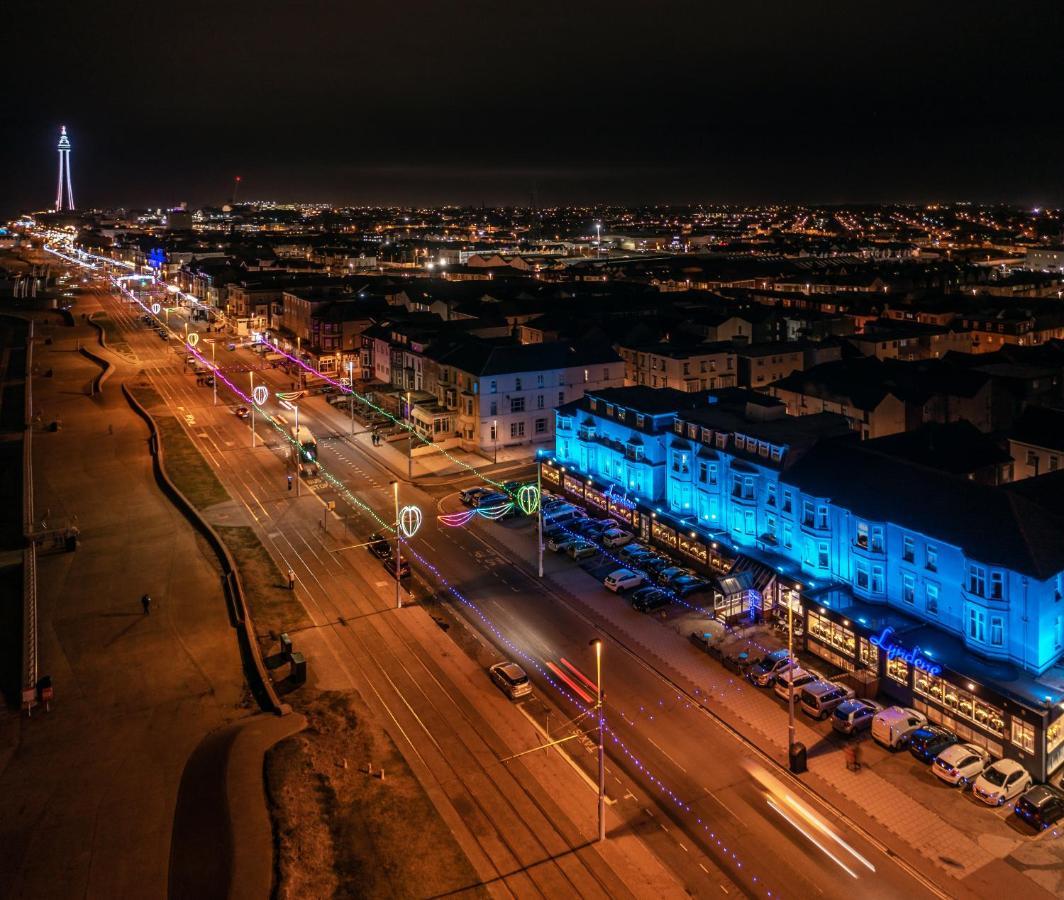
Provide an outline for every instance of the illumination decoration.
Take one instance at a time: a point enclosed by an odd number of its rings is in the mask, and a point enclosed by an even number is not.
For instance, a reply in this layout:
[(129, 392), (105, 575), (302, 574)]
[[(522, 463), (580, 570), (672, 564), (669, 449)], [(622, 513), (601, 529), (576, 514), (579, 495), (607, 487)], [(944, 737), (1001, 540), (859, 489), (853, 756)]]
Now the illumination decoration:
[(405, 538), (409, 539), (413, 538), (421, 526), (423, 519), (422, 512), (419, 507), (412, 505), (407, 505), (400, 510), (399, 517), (399, 528)]
[(61, 126), (61, 132), (58, 144), (59, 164), (58, 186), (55, 207), (56, 213), (64, 210), (64, 185), (66, 189), (66, 209), (71, 212), (75, 209), (71, 183), (70, 166), (70, 156), (71, 146), (65, 126)]
[(197, 332), (189, 332), (187, 340), (188, 344), (192, 347), (195, 347), (199, 343), (200, 337)]
[(161, 306), (157, 301), (151, 305), (151, 312), (157, 316), (161, 311)]
[(304, 391), (291, 391), (289, 392), (277, 392), (276, 396), (283, 402), (288, 402), (290, 403), (299, 399), (303, 396)]
[(930, 675), (935, 676), (940, 675), (943, 668), (929, 660), (918, 645), (910, 650), (899, 644), (890, 642), (890, 637), (896, 630), (891, 626), (886, 626), (879, 635), (874, 636), (869, 639), (871, 644), (885, 651), (889, 660), (900, 658), (909, 665), (916, 669), (926, 672)]
[(252, 398), (255, 404), (256, 405), (261, 407), (266, 403), (269, 397), (269, 389), (264, 385), (261, 384), (254, 387), (252, 394)]
[(518, 489), (517, 496), (517, 503), (522, 512), (526, 515), (530, 516), (536, 512), (539, 507), (540, 498), (539, 494), (539, 490), (535, 485), (529, 484), (525, 484)]
[(478, 516), (494, 521), (502, 518), (512, 511), (516, 505), (512, 502), (506, 502), (490, 507), (479, 507), (450, 514), (438, 515), (438, 521), (450, 527), (462, 527)]

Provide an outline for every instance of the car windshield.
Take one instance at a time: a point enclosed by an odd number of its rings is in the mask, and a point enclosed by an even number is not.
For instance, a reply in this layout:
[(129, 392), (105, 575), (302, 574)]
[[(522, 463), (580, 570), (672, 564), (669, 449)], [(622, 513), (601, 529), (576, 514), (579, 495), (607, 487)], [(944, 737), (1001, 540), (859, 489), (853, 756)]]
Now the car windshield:
[(984, 772), (984, 778), (990, 783), (996, 786), (1000, 786), (1004, 784), (1007, 774), (1006, 772), (995, 767), (992, 767)]

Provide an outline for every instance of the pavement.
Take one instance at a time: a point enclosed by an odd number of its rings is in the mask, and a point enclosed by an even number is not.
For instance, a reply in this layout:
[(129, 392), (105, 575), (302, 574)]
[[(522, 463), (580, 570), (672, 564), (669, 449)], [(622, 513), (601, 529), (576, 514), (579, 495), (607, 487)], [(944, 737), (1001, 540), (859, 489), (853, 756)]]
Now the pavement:
[[(152, 473), (146, 426), (121, 397), (120, 381), (137, 369), (128, 359), (99, 348), (96, 332), (79, 318), (72, 329), (51, 318), (38, 332), (35, 361), (55, 377), (34, 380), (35, 400), (44, 424), (59, 417), (61, 430), (35, 434), (36, 510), (49, 527), (77, 524), (81, 545), (73, 552), (48, 553), (40, 557), (40, 673), (52, 675), (56, 696), (49, 712), (38, 707), (31, 719), (8, 711), (0, 723), (0, 897), (161, 897), (167, 894), (174, 818), (180, 795), (197, 782), (185, 769), (205, 739), (230, 725), (258, 720), (245, 685), (237, 641), (228, 619), (218, 566), (205, 543), (158, 489)], [(100, 368), (76, 350), (77, 342), (116, 363), (116, 374), (94, 398), (86, 390)], [(225, 802), (239, 804), (237, 819), (264, 819), (266, 806), (252, 792), (240, 787)], [(260, 829), (256, 836), (260, 885), (269, 882), (273, 841)], [(216, 757), (200, 779), (215, 777), (229, 754)], [(139, 599), (146, 591), (153, 599), (150, 615), (144, 615)], [(77, 309), (91, 311), (93, 299), (84, 294)], [(255, 753), (233, 742), (244, 758)]]

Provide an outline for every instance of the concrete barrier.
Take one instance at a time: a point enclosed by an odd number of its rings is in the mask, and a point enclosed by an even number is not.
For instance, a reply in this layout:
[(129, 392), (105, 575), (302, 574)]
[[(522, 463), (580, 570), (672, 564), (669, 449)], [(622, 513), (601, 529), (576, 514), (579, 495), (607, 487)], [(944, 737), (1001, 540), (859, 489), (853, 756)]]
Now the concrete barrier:
[(101, 372), (94, 377), (90, 385), (90, 396), (94, 396), (100, 393), (103, 385), (106, 381), (113, 373), (115, 368), (114, 364), (102, 357), (95, 354), (84, 347), (79, 347), (79, 353), (101, 367)]
[(223, 573), (223, 585), (231, 620), (238, 633), (241, 651), (249, 684), (263, 710), (281, 715), (291, 713), (290, 705), (282, 703), (267, 672), (256, 637), (252, 618), (235, 561), (222, 539), (191, 502), (170, 479), (165, 470), (164, 451), (157, 426), (153, 418), (134, 396), (125, 383), (121, 390), (131, 407), (148, 425), (151, 435), (150, 443), (155, 477), (164, 491), (192, 524), (205, 538), (219, 560)]

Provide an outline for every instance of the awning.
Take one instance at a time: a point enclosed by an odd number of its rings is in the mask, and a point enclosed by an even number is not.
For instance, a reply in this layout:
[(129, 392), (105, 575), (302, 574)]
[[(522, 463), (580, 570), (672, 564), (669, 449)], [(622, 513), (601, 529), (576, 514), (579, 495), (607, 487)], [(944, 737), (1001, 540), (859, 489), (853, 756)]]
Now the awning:
[(763, 593), (770, 583), (778, 574), (775, 569), (751, 557), (740, 554), (736, 559), (727, 577), (743, 574), (749, 577), (751, 587)]

